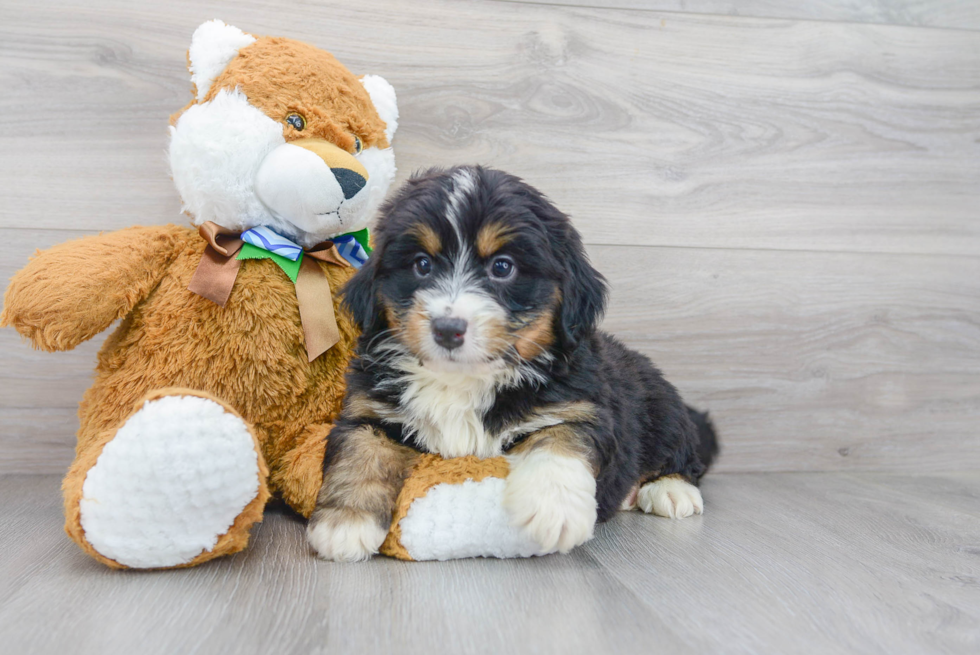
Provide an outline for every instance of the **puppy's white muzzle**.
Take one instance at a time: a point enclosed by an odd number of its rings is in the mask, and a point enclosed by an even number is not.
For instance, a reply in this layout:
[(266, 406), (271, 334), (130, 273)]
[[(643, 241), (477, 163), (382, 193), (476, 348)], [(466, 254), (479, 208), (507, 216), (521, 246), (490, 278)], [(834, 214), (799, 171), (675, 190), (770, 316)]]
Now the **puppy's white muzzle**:
[(274, 216), (293, 225), (306, 232), (341, 232), (352, 223), (367, 194), (361, 194), (367, 186), (369, 174), (362, 164), (350, 154), (325, 140), (317, 139), (300, 139), (277, 146), (263, 160), (256, 174), (255, 183), (256, 196)]
[[(423, 337), (420, 352), (416, 354), (428, 364), (463, 364), (469, 366), (489, 361), (500, 348), (498, 335), (506, 321), (506, 315), (501, 306), (479, 289), (466, 288), (466, 281), (453, 278), (446, 284), (424, 291), (420, 295), (428, 329)], [(462, 326), (454, 337), (448, 339), (439, 334), (441, 324)], [(455, 289), (444, 286), (457, 285)]]

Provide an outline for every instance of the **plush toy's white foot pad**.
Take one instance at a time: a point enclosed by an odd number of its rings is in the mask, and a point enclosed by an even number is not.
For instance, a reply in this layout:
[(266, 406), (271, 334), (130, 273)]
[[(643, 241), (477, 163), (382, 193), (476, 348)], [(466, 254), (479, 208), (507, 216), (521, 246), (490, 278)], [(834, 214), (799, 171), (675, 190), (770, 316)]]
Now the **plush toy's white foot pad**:
[(637, 496), (637, 504), (645, 512), (669, 518), (685, 518), (695, 514), (703, 514), (703, 501), (700, 490), (690, 483), (677, 476), (667, 476), (646, 484), (641, 487)]
[(87, 474), (80, 503), (81, 523), (87, 540), (101, 555), (133, 568), (167, 567), (187, 563), (203, 552), (214, 547), (219, 537), (227, 532), (243, 509), (257, 496), (260, 488), (258, 457), (253, 438), (244, 422), (213, 401), (194, 396), (170, 396), (146, 402), (117, 432)]

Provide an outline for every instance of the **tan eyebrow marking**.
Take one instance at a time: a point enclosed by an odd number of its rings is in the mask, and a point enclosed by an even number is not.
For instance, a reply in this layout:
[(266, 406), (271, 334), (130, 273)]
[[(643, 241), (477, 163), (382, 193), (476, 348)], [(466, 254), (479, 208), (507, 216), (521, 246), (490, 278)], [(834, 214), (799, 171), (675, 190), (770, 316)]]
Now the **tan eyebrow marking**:
[(413, 226), (412, 231), (418, 239), (421, 246), (431, 255), (439, 254), (442, 248), (441, 240), (439, 236), (431, 226), (423, 223), (420, 223)]
[(498, 250), (504, 245), (513, 239), (513, 235), (511, 229), (502, 223), (497, 222), (486, 225), (481, 228), (476, 240), (477, 251), (480, 257), (486, 258)]

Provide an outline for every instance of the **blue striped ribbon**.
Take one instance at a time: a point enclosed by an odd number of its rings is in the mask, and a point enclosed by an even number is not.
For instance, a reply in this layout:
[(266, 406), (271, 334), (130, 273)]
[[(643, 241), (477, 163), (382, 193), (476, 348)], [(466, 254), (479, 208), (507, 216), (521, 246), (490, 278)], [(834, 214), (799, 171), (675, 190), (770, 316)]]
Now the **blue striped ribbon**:
[(298, 245), (264, 226), (258, 226), (244, 232), (239, 236), (243, 241), (257, 247), (296, 262), (304, 250)]
[(345, 234), (331, 239), (341, 255), (354, 267), (359, 269), (368, 260), (368, 254), (364, 248), (355, 238), (352, 234)]

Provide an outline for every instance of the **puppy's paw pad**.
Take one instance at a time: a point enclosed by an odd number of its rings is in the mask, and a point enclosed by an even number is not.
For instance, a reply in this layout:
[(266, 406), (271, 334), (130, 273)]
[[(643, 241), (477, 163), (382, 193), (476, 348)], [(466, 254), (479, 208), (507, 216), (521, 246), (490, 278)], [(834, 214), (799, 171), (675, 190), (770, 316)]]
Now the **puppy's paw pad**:
[(538, 544), (545, 553), (557, 551), (564, 553), (592, 538), (597, 515), (597, 506), (595, 498), (595, 479), (584, 463), (574, 458), (558, 456), (542, 452), (532, 453), (517, 461), (507, 479), (504, 495), (504, 506), (510, 516), (512, 525), (521, 529)]
[(378, 524), (377, 520), (369, 515), (351, 515), (332, 510), (318, 510), (311, 519), (307, 529), (308, 541), (320, 557), (327, 560), (347, 562), (362, 561), (369, 559), (378, 552), (386, 536), (386, 531)]
[(703, 500), (699, 489), (682, 478), (675, 476), (667, 476), (641, 486), (637, 499), (637, 504), (645, 512), (669, 518), (685, 518), (693, 515), (703, 513)]

